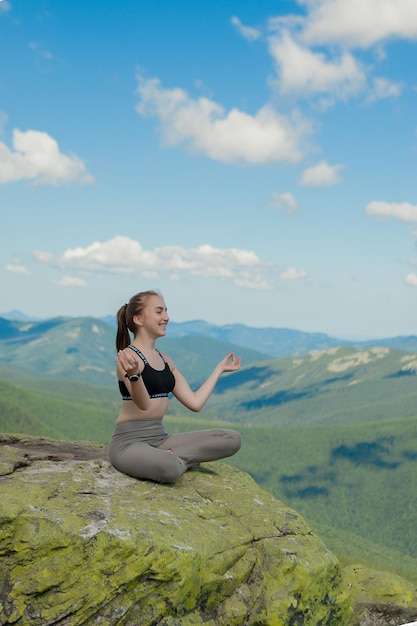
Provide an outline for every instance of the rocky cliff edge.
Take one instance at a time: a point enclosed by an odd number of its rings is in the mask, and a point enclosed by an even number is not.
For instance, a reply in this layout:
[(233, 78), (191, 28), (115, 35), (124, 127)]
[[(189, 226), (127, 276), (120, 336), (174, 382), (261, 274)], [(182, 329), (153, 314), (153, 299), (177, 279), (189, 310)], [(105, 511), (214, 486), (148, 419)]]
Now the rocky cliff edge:
[(0, 435), (0, 624), (43, 626), (51, 625), (196, 626), (343, 626), (351, 621), (350, 603), (337, 560), (298, 514), (260, 489), (249, 476), (224, 463), (210, 463), (187, 473), (174, 485), (160, 485), (123, 476), (109, 464), (105, 447), (88, 443), (55, 441), (16, 435)]

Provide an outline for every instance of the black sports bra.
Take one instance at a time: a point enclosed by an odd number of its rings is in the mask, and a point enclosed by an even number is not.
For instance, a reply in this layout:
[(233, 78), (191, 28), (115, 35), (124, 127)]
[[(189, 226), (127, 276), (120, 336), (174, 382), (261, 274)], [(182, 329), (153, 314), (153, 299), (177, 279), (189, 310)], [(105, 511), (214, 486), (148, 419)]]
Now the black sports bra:
[[(141, 375), (150, 398), (168, 397), (169, 393), (175, 388), (175, 378), (167, 362), (161, 353), (159, 353), (165, 365), (164, 370), (156, 370), (150, 366), (146, 358), (140, 350), (131, 344), (128, 347), (136, 353), (141, 358), (144, 363), (144, 368)], [(132, 400), (130, 393), (125, 384), (124, 381), (119, 380), (118, 382), (121, 395), (123, 400)]]

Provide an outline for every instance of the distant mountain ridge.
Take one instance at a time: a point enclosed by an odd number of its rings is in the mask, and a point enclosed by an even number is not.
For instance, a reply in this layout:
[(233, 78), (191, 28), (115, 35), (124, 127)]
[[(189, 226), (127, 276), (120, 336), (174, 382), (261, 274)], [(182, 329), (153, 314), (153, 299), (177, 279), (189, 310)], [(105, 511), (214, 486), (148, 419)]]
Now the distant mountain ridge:
[(39, 321), (39, 318), (28, 316), (20, 311), (15, 309), (4, 313), (0, 313), (0, 317), (7, 320), (14, 321)]
[[(279, 358), (306, 354), (312, 350), (321, 350), (343, 345), (354, 345), (350, 341), (334, 338), (324, 333), (310, 333), (292, 329), (268, 327), (252, 327), (238, 323), (223, 325), (214, 325), (202, 320), (192, 320), (184, 322), (169, 322), (167, 336), (173, 338), (197, 336), (204, 336), (221, 341), (225, 341), (240, 346), (261, 351), (269, 355)], [(107, 316), (101, 319), (112, 325), (116, 325), (115, 317)]]
[[(317, 350), (325, 350), (336, 347), (345, 346), (360, 349), (365, 349), (376, 346), (382, 346), (410, 352), (417, 352), (417, 335), (398, 336), (379, 339), (353, 340), (331, 336), (325, 333), (300, 331), (295, 329), (272, 327), (253, 327), (238, 323), (223, 325), (215, 325), (202, 320), (192, 320), (183, 322), (170, 321), (168, 327), (167, 338), (176, 338), (198, 336), (203, 336), (259, 351), (277, 358), (285, 358), (293, 356), (301, 356)], [(116, 317), (110, 315), (98, 319), (116, 328)]]
[[(205, 410), (213, 418), (220, 415), (230, 421), (283, 425), (310, 423), (321, 425), (336, 421), (351, 422), (415, 416), (417, 401), (417, 353), (381, 345), (361, 348), (331, 343), (329, 348), (326, 336), (310, 337), (296, 331), (287, 334), (284, 328), (258, 335), (257, 349), (249, 348), (252, 329), (239, 325), (228, 327), (215, 327), (199, 321), (188, 324), (171, 324), (171, 336), (160, 338), (158, 348), (168, 353), (193, 388), (197, 388), (226, 353), (233, 352), (242, 357), (242, 369), (232, 376), (222, 376)], [(26, 380), (54, 381), (53, 388), (61, 381), (69, 381), (111, 389), (117, 394), (115, 367), (115, 326), (99, 319), (87, 318), (54, 318), (38, 322), (23, 322), (0, 319), (0, 378)], [(269, 343), (268, 348), (275, 353), (292, 351), (292, 356), (279, 358), (267, 353), (266, 344), (277, 340), (280, 335), (283, 344)], [(176, 413), (183, 410), (177, 402), (171, 402), (170, 411)], [(411, 347), (415, 338), (398, 338)], [(215, 334), (215, 338), (198, 334), (203, 332)], [(236, 342), (226, 341), (227, 336)]]
[[(21, 376), (32, 378), (47, 378), (77, 381), (87, 384), (108, 387), (115, 387), (115, 328), (105, 321), (94, 318), (75, 318), (64, 317), (38, 321), (16, 321), (0, 318), (0, 367), (4, 372), (3, 376), (8, 377), (8, 372), (18, 371)], [(245, 363), (253, 363), (268, 358), (268, 354), (249, 348), (242, 348), (230, 343), (201, 336), (192, 337), (161, 338), (157, 346), (170, 354), (190, 383), (196, 384), (209, 374), (217, 362), (230, 352), (238, 350)]]
[[(277, 358), (285, 358), (305, 355), (313, 351), (326, 350), (340, 346), (344, 346), (362, 350), (377, 346), (381, 346), (411, 352), (417, 352), (417, 336), (413, 335), (370, 340), (356, 341), (333, 337), (324, 333), (308, 332), (285, 328), (265, 327), (251, 327), (239, 323), (217, 326), (202, 320), (192, 320), (184, 322), (169, 321), (167, 336), (161, 342), (171, 339), (178, 339), (188, 337), (206, 337)], [(105, 324), (108, 329), (109, 334), (115, 333), (116, 321), (115, 316), (105, 316), (100, 318), (86, 317), (60, 317), (43, 320), (32, 319), (19, 311), (11, 311), (5, 316), (0, 316), (0, 342), (9, 333), (19, 335), (22, 325), (29, 324), (32, 332), (41, 332), (50, 326), (60, 324), (64, 320), (71, 324), (77, 325), (77, 320), (93, 320), (100, 325)]]

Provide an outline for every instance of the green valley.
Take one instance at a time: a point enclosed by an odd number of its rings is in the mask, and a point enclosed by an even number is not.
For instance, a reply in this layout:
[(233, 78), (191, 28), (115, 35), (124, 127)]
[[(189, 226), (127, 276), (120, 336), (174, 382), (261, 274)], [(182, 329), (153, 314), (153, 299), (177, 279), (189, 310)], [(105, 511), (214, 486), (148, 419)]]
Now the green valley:
[[(180, 432), (219, 425), (238, 429), (242, 435), (242, 450), (227, 462), (250, 474), (260, 486), (302, 514), (343, 563), (360, 563), (397, 573), (417, 583), (417, 353), (386, 345), (336, 346), (278, 359), (261, 351), (243, 348), (219, 338), (195, 335), (164, 338), (159, 347), (169, 353), (193, 386), (199, 385), (223, 356), (232, 351), (243, 356), (243, 369), (231, 375), (224, 375), (201, 413), (191, 414), (173, 398), (166, 420), (169, 432)], [(107, 443), (111, 436), (120, 402), (114, 371), (114, 329), (108, 324), (88, 318), (65, 319), (35, 324), (0, 323), (0, 432), (52, 437), (57, 439), (86, 440)], [(265, 336), (261, 347), (268, 345)], [(404, 337), (401, 345), (408, 346)]]
[[(203, 413), (197, 416), (188, 416), (181, 414), (166, 417), (168, 432), (179, 432), (222, 425), (238, 428), (242, 435), (243, 444), (240, 452), (228, 462), (247, 472), (265, 489), (302, 514), (327, 544), (345, 563), (360, 562), (391, 571), (417, 582), (417, 538), (415, 532), (417, 521), (417, 417), (401, 418), (358, 424), (319, 426), (269, 426), (210, 419)], [(66, 439), (107, 442), (110, 438), (119, 404), (118, 394), (114, 391), (65, 382), (52, 389), (49, 380), (25, 385), (2, 381), (0, 383), (0, 431), (49, 436)]]

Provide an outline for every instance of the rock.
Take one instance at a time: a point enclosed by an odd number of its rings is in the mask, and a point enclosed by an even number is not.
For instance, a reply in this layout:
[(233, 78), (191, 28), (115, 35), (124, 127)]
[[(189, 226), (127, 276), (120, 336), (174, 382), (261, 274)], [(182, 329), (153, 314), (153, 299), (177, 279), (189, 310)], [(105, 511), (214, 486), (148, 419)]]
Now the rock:
[(350, 603), (342, 584), (339, 563), (300, 516), (260, 489), (248, 475), (224, 463), (209, 463), (183, 475), (175, 485), (161, 485), (128, 477), (117, 472), (108, 462), (106, 447), (94, 444), (56, 441), (3, 434), (0, 439), (0, 624), (40, 626), (54, 625), (183, 626), (342, 626), (348, 624), (351, 616)]
[(349, 591), (355, 610), (354, 624), (360, 626), (400, 626), (417, 620), (417, 589), (416, 585), (395, 574), (371, 569), (362, 565), (352, 565), (343, 570), (344, 585)]

